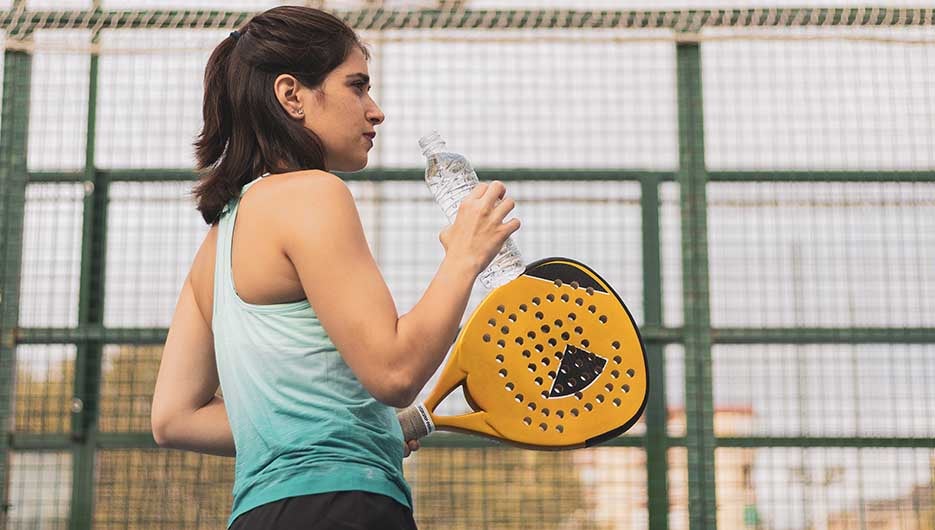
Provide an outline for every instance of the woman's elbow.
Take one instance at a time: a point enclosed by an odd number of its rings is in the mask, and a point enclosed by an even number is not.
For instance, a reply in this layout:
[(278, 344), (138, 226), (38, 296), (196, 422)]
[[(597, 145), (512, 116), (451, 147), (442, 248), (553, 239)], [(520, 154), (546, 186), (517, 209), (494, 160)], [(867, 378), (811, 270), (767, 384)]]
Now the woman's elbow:
[(418, 395), (420, 390), (419, 386), (414, 383), (412, 379), (402, 374), (390, 375), (383, 378), (378, 386), (370, 391), (374, 398), (387, 405), (397, 408), (406, 408), (414, 402)]
[(156, 445), (161, 448), (169, 448), (169, 442), (164, 430), (154, 425), (152, 428), (152, 435)]
[(408, 407), (415, 399), (416, 395), (413, 395), (407, 392), (384, 392), (386, 391), (373, 394), (373, 397), (378, 401), (388, 406), (400, 409)]
[(153, 438), (157, 446), (164, 448), (172, 448), (172, 443), (169, 426), (169, 418), (154, 411), (150, 416), (151, 430)]

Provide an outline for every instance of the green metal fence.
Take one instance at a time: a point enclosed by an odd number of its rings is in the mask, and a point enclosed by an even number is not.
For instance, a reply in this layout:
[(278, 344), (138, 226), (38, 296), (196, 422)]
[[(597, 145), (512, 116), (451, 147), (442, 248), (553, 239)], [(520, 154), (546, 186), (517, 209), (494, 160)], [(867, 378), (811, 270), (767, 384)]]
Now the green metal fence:
[[(548, 8), (494, 9), (463, 2), (389, 7), (365, 2), (363, 7), (332, 6), (372, 44), (376, 99), (389, 111), (375, 159), (362, 173), (344, 175), (358, 200), (368, 237), (402, 314), (427, 284), (442, 253), (435, 240), (443, 219), (426, 194), (414, 142), (428, 126), (453, 130), (450, 143), (473, 159), (481, 178), (506, 181), (525, 224), (517, 240), (528, 259), (564, 254), (595, 266), (635, 311), (648, 352), (651, 390), (644, 418), (631, 432), (595, 449), (558, 453), (524, 451), (465, 436), (435, 434), (405, 463), (422, 528), (935, 529), (935, 80), (934, 9), (853, 8), (626, 11)], [(0, 528), (221, 528), (228, 515), (232, 460), (157, 449), (149, 431), (149, 404), (169, 315), (194, 249), (204, 232), (187, 193), (194, 177), (187, 148), (197, 125), (201, 69), (212, 46), (253, 12), (209, 10), (121, 10), (98, 3), (71, 11), (47, 10), (16, 0), (0, 9), (5, 47), (0, 135)], [(484, 294), (477, 290), (467, 314)]]

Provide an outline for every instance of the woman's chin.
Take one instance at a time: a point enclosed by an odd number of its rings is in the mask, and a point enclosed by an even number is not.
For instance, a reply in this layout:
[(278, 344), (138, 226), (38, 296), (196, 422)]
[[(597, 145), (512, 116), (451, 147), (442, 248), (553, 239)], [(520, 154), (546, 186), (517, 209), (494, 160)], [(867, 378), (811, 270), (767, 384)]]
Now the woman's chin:
[(352, 160), (345, 160), (332, 165), (328, 164), (328, 170), (332, 171), (349, 173), (359, 171), (365, 168), (368, 162), (368, 157), (364, 156), (362, 159)]

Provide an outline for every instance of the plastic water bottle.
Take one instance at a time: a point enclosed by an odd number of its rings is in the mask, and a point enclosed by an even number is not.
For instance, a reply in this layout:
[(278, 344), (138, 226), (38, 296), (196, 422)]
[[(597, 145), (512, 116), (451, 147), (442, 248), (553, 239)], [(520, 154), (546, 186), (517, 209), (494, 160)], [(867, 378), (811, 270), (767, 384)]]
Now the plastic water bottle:
[[(448, 150), (445, 142), (438, 132), (434, 131), (419, 140), (419, 144), (426, 159), (425, 181), (448, 220), (453, 223), (456, 217), (460, 203), (479, 182), (476, 173), (467, 159), (463, 156)], [(526, 269), (518, 248), (512, 238), (508, 238), (499, 252), (488, 266), (479, 276), (482, 283), (488, 290), (492, 290), (520, 276)]]

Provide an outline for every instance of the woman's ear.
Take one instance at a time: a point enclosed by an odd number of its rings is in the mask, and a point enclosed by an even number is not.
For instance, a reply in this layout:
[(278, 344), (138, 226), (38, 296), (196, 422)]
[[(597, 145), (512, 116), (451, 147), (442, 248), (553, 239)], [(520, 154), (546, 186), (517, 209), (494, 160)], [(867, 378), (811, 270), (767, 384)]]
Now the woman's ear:
[(278, 101), (288, 115), (293, 118), (299, 120), (304, 120), (305, 114), (302, 102), (299, 96), (300, 83), (295, 77), (289, 74), (281, 74), (274, 80), (274, 91)]

